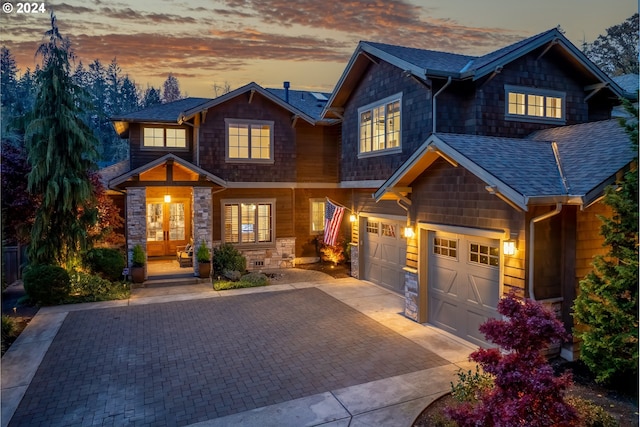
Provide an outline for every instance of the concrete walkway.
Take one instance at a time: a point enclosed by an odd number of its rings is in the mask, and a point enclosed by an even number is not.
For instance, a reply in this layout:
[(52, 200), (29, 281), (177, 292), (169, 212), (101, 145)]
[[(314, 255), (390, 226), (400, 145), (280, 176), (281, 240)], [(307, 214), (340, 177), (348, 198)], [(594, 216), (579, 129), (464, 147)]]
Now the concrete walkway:
[[(227, 303), (232, 310), (243, 302), (250, 308), (269, 303), (268, 295), (294, 299), (285, 303), (300, 306), (301, 315), (313, 313), (313, 304), (330, 312), (326, 317), (337, 321), (326, 325), (328, 336), (314, 335), (299, 348), (304, 349), (324, 342), (328, 351), (318, 350), (286, 362), (285, 366), (297, 366), (301, 382), (286, 382), (289, 372), (262, 372), (265, 390), (263, 397), (249, 394), (257, 388), (250, 384), (238, 397), (239, 401), (216, 407), (216, 415), (211, 416), (212, 401), (206, 402), (199, 417), (174, 418), (175, 425), (186, 425), (190, 419), (202, 419), (196, 426), (366, 426), (409, 426), (424, 407), (448, 391), (458, 369), (471, 369), (468, 356), (476, 347), (431, 327), (415, 323), (403, 316), (403, 297), (370, 283), (353, 279), (334, 279), (323, 274), (301, 273), (292, 283), (275, 284), (268, 287), (217, 292), (204, 284), (135, 289), (129, 300), (50, 307), (41, 310), (2, 359), (2, 426), (8, 426), (32, 382), (43, 388), (42, 381), (34, 378), (50, 347), (54, 346), (57, 352), (64, 348), (62, 336), (55, 339), (60, 331), (72, 326), (65, 319), (72, 318), (87, 330), (97, 330), (88, 325), (91, 319), (115, 329), (117, 320), (101, 320), (99, 314), (109, 313), (110, 319), (118, 319), (126, 313), (125, 307), (153, 307), (143, 316), (150, 316), (169, 307), (178, 311), (185, 305), (179, 301), (202, 301), (202, 310), (208, 309), (207, 300)], [(389, 357), (370, 369), (360, 369), (356, 360), (335, 361), (341, 357), (329, 352), (337, 337), (342, 337), (354, 345), (364, 346), (361, 350), (373, 357), (377, 351)], [(42, 425), (52, 425), (53, 418), (46, 419), (45, 408), (38, 408), (38, 399), (31, 398), (20, 406), (22, 424), (34, 424), (37, 418), (26, 418), (24, 413), (42, 411)], [(118, 419), (103, 414), (92, 419), (81, 413), (75, 419), (78, 425), (106, 425), (109, 420), (116, 426)], [(268, 318), (273, 336), (267, 336), (259, 348), (263, 349), (289, 330), (274, 330), (281, 318)], [(360, 326), (345, 324), (346, 328), (332, 331), (341, 324), (336, 319), (349, 319)], [(322, 363), (330, 363), (336, 371), (331, 375), (322, 371)], [(204, 372), (188, 380), (194, 382), (208, 374), (219, 376), (223, 373)], [(160, 386), (152, 381), (147, 385), (150, 394)], [(252, 369), (273, 370), (275, 365), (261, 365)], [(92, 344), (107, 351), (110, 344), (97, 342)], [(321, 309), (312, 320), (316, 323), (323, 321)], [(253, 409), (236, 412), (247, 400), (254, 399), (245, 406)], [(310, 366), (317, 366), (316, 377), (309, 377)], [(216, 304), (214, 312), (226, 309), (224, 304)], [(290, 349), (289, 353), (295, 356), (305, 351)], [(247, 298), (210, 300), (243, 295)], [(20, 419), (14, 419), (10, 425), (21, 425)], [(277, 345), (281, 347), (291, 340), (284, 339)], [(143, 418), (138, 424), (154, 424)], [(425, 357), (414, 351), (423, 348)], [(371, 361), (362, 359), (360, 351), (360, 365)], [(55, 391), (61, 380), (51, 385)], [(282, 304), (280, 299), (274, 299), (273, 304)], [(261, 316), (255, 325), (266, 321)], [(246, 364), (256, 363), (251, 356)], [(357, 341), (363, 333), (368, 338)], [(106, 388), (112, 379), (103, 375), (107, 379)], [(266, 334), (260, 333), (251, 342)], [(158, 421), (157, 425), (172, 424)], [(164, 411), (177, 411), (172, 407)], [(36, 405), (29, 409), (24, 405)], [(97, 312), (92, 310), (113, 309)]]

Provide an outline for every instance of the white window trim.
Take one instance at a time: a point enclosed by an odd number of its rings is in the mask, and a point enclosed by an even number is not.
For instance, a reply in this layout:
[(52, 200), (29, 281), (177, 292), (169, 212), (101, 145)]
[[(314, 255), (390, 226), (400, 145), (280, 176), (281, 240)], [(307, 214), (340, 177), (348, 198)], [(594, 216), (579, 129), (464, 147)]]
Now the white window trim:
[[(357, 136), (358, 158), (372, 157), (397, 153), (402, 152), (402, 91), (393, 95), (358, 108), (357, 115), (357, 121), (358, 131)], [(386, 105), (395, 101), (399, 101), (399, 113), (400, 117), (399, 134), (399, 145), (396, 147), (364, 152), (361, 151), (361, 116), (363, 112), (373, 109), (382, 105)], [(386, 133), (385, 135), (385, 145), (386, 143)]]
[[(141, 150), (158, 151), (189, 151), (189, 132), (187, 128), (174, 126), (156, 125), (146, 125), (140, 127), (140, 144)], [(174, 147), (166, 145), (166, 129), (181, 129), (185, 131), (185, 147)], [(144, 131), (146, 129), (163, 129), (163, 146), (148, 146), (143, 143), (145, 142)]]
[[(241, 119), (225, 118), (225, 161), (228, 163), (251, 163), (274, 164), (274, 121), (269, 121), (251, 120)], [(269, 159), (235, 158), (229, 158), (229, 125), (235, 125), (237, 124), (256, 125), (268, 125), (270, 128), (270, 148)], [(249, 153), (251, 149), (249, 146)]]
[(324, 233), (324, 208), (322, 211), (323, 213), (323, 221), (322, 226), (323, 228), (320, 230), (313, 230), (313, 207), (314, 203), (325, 203), (326, 205), (326, 199), (324, 198), (313, 198), (309, 199), (309, 226), (310, 234), (313, 235), (319, 235)]
[[(231, 242), (234, 246), (242, 248), (274, 247), (276, 246), (276, 199), (272, 198), (268, 199), (259, 199), (248, 198), (244, 199), (223, 199), (220, 201), (221, 205), (221, 241), (226, 243), (225, 225), (226, 221), (225, 212), (225, 205), (232, 204), (271, 204), (271, 242), (255, 242), (251, 243), (241, 242)], [(258, 236), (258, 232), (256, 232), (256, 236)]]
[[(512, 121), (519, 121), (556, 124), (566, 124), (566, 94), (565, 92), (546, 89), (535, 88), (523, 86), (506, 85), (504, 86), (505, 92), (505, 120)], [(544, 116), (534, 116), (526, 114), (509, 114), (509, 93), (521, 93), (525, 95), (525, 109), (528, 103), (527, 100), (527, 95), (536, 95), (545, 97), (545, 101), (547, 96), (561, 98), (562, 118), (556, 118)], [(544, 108), (546, 113), (546, 105)]]

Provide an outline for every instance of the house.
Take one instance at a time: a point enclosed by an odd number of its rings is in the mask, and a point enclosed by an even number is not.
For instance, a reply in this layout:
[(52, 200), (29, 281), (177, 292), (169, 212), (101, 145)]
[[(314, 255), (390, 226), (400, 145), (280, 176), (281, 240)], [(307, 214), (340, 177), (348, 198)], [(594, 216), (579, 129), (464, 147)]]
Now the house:
[(189, 98), (112, 118), (116, 130), (121, 137), (130, 139), (130, 155), (127, 161), (103, 170), (103, 176), (112, 192), (119, 192), (125, 215), (127, 248), (130, 256), (134, 245), (141, 244), (148, 258), (175, 256), (177, 248), (193, 241), (196, 246), (203, 241), (209, 248), (224, 242), (232, 243), (246, 254), (249, 269), (289, 266), (306, 258), (317, 259), (317, 237), (323, 230), (326, 197), (345, 202), (345, 193), (338, 185), (338, 146), (340, 127), (335, 120), (320, 117), (329, 94), (291, 90), (286, 81), (283, 89), (265, 89), (254, 82), (214, 99)]
[[(597, 214), (607, 213), (600, 201), (603, 188), (628, 168), (635, 155), (628, 137), (612, 116), (612, 108), (620, 103), (618, 98), (630, 95), (586, 58), (557, 28), (479, 57), (360, 41), (325, 107), (324, 117), (342, 120), (340, 187), (352, 189), (351, 207), (359, 214), (352, 233), (352, 274), (405, 295), (405, 315), (421, 323), (427, 322), (479, 346), (489, 346), (477, 327), (488, 318), (497, 317), (496, 306), (501, 296), (511, 291), (549, 303), (568, 327), (572, 325), (570, 311), (579, 281), (589, 269), (593, 255), (602, 251)], [(563, 349), (564, 357), (573, 358), (573, 346)]]

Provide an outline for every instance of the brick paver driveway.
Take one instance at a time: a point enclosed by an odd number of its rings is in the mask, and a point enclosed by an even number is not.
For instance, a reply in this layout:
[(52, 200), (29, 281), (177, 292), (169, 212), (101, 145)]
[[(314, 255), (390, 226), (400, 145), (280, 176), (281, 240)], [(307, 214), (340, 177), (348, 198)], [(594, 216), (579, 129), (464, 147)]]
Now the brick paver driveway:
[(319, 290), (304, 289), (148, 305), (70, 312), (47, 353), (12, 420), (10, 426), (101, 425), (185, 425), (340, 388), (443, 365), (448, 362)]

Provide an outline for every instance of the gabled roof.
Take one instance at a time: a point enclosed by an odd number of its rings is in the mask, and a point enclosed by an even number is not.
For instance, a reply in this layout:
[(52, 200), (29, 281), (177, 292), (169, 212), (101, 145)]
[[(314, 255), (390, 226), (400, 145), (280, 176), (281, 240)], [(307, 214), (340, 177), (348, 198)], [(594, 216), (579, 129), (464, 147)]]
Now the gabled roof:
[(114, 188), (141, 174), (165, 163), (169, 161), (181, 166), (188, 170), (213, 183), (223, 187), (228, 187), (226, 181), (187, 161), (182, 159), (174, 154), (169, 153), (133, 170), (129, 170), (116, 177), (112, 177), (108, 182), (109, 188)]
[(183, 111), (192, 109), (210, 100), (207, 98), (193, 98), (191, 97), (164, 104), (159, 104), (143, 109), (123, 115), (112, 117), (111, 121), (136, 122), (174, 123), (177, 123), (178, 118)]
[(199, 105), (193, 108), (185, 110), (180, 114), (179, 120), (185, 121), (191, 118), (196, 114), (207, 110), (245, 93), (257, 93), (265, 97), (281, 107), (289, 111), (296, 116), (301, 118), (311, 124), (315, 124), (319, 119), (311, 116), (297, 107), (289, 103), (285, 102), (284, 98), (280, 98), (268, 90), (263, 88), (255, 82), (251, 83)]
[(313, 118), (317, 121), (322, 120), (322, 113), (327, 101), (331, 95), (330, 93), (303, 91), (290, 89), (288, 91), (288, 101), (287, 98), (287, 90), (278, 88), (266, 88), (266, 90), (275, 96), (284, 101)]
[(614, 76), (612, 79), (625, 91), (628, 98), (638, 100), (638, 92), (640, 89), (640, 75), (636, 74), (626, 74), (619, 76)]
[(388, 194), (396, 193), (395, 188), (406, 189), (416, 177), (428, 169), (437, 157), (442, 157), (454, 165), (463, 167), (485, 182), (489, 190), (522, 210), (527, 210), (530, 205), (539, 203), (560, 202), (571, 204), (588, 205), (599, 196), (604, 186), (614, 181), (616, 173), (628, 165), (636, 156), (628, 135), (616, 120), (603, 121), (555, 128), (537, 132), (525, 139), (505, 138), (474, 135), (441, 133), (430, 135), (423, 145), (374, 193), (373, 197), (378, 201)]
[(594, 83), (600, 83), (609, 88), (615, 96), (622, 97), (625, 93), (618, 84), (603, 72), (566, 38), (559, 29), (555, 28), (481, 56), (473, 56), (364, 41), (360, 42), (338, 82), (324, 112), (325, 117), (331, 109), (340, 108), (346, 101), (349, 95), (370, 63), (381, 59), (422, 80), (434, 78), (451, 78), (455, 80), (462, 80), (466, 79), (477, 80), (489, 74), (515, 60), (541, 47), (561, 49), (565, 56), (583, 72), (591, 75)]

